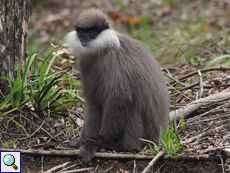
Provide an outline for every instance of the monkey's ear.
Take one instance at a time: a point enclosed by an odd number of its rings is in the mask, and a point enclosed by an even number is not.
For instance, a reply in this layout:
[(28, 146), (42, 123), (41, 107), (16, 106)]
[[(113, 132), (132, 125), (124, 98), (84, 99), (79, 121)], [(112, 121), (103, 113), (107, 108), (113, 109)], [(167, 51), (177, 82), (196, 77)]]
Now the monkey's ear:
[(106, 20), (104, 23), (105, 29), (109, 29), (110, 27), (108, 22)]

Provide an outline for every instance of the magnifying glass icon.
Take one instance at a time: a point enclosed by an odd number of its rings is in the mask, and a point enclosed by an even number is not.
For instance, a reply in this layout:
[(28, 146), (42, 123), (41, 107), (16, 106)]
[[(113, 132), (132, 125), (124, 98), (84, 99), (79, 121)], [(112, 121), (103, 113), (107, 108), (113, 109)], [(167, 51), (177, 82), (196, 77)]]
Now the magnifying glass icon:
[(13, 155), (9, 154), (8, 154), (4, 156), (3, 160), (4, 164), (8, 166), (12, 166), (16, 171), (18, 168), (15, 164), (15, 159)]

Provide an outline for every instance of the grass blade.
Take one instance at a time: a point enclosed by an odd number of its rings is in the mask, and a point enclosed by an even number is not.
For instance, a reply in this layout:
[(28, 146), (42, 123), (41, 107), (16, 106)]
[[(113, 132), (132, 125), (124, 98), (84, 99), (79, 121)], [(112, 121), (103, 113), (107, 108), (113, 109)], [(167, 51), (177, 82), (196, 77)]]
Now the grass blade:
[(36, 54), (32, 54), (34, 55), (30, 56), (29, 60), (28, 60), (23, 74), (22, 79), (22, 85), (24, 86), (27, 80), (28, 72), (33, 61), (37, 55)]
[(226, 58), (230, 58), (230, 55), (223, 55), (219, 56), (210, 61), (205, 67), (206, 68), (212, 67), (220, 60)]

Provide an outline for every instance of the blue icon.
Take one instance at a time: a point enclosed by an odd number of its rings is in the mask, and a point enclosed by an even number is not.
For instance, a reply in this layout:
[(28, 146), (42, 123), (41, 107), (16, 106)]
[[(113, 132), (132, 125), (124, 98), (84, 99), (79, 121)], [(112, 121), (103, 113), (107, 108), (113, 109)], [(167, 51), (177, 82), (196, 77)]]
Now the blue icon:
[(0, 151), (0, 173), (15, 173), (13, 172), (21, 173), (21, 151)]
[(12, 166), (16, 171), (18, 168), (15, 164), (15, 159), (13, 155), (9, 154), (8, 154), (4, 156), (3, 160), (4, 164), (8, 166)]

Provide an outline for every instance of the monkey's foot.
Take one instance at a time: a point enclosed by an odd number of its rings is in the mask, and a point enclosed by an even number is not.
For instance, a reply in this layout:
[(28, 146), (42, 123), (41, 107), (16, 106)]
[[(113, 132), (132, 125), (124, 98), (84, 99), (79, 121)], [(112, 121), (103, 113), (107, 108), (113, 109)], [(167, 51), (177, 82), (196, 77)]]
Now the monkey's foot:
[(87, 164), (94, 158), (94, 154), (98, 149), (98, 147), (89, 142), (88, 142), (82, 146), (81, 149), (79, 157), (80, 157), (82, 162), (86, 164)]

